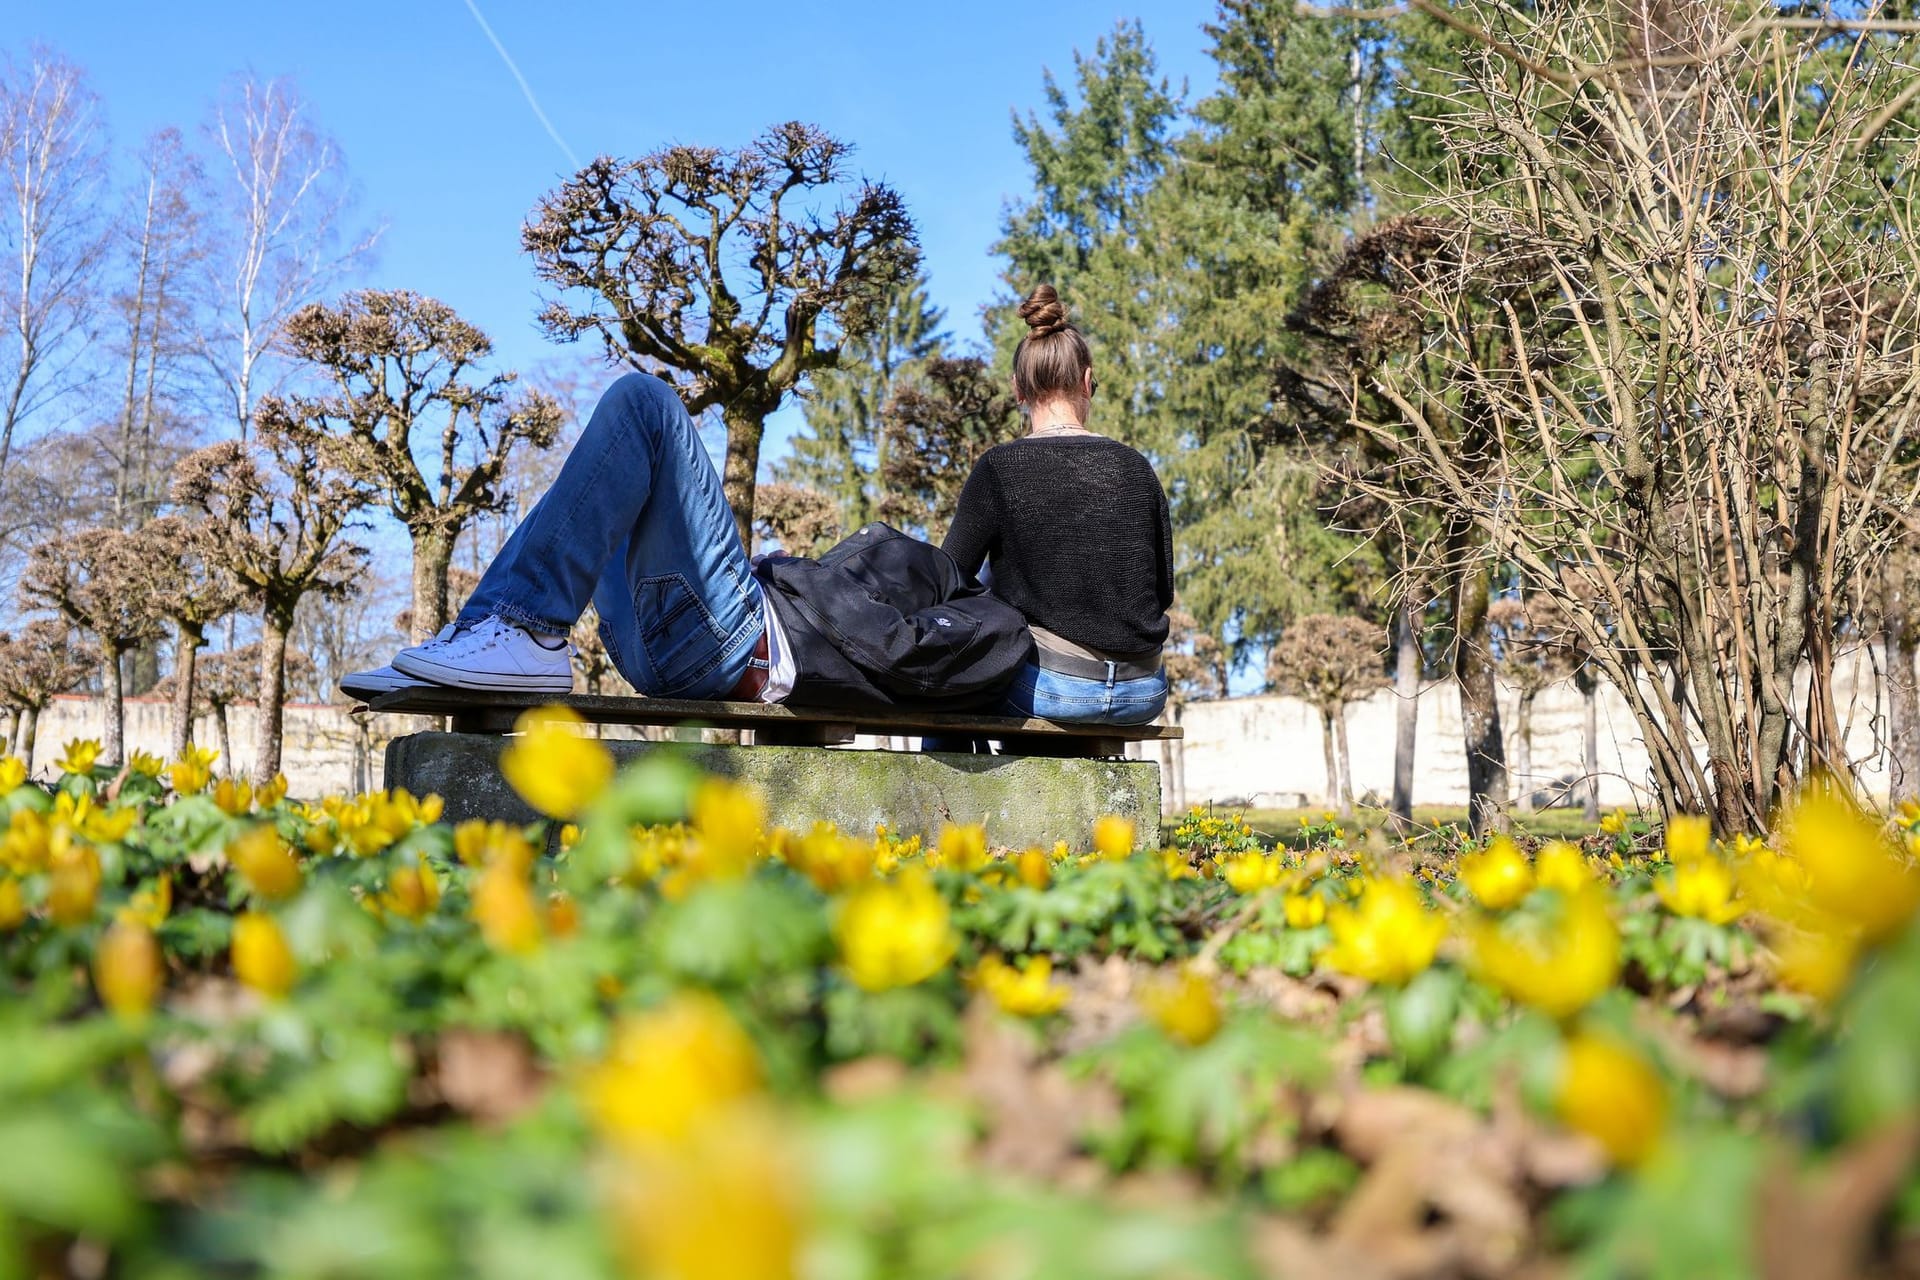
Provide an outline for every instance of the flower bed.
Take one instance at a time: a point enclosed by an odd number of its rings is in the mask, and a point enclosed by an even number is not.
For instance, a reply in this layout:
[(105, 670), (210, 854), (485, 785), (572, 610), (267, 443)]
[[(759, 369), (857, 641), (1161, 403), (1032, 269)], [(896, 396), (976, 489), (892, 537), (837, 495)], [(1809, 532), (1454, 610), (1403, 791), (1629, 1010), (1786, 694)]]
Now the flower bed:
[(1781, 818), (1779, 841), (1714, 845), (1702, 823), (1675, 820), (1657, 848), (1618, 815), (1582, 844), (1472, 846), (1455, 832), (1353, 846), (1333, 820), (1308, 826), (1303, 851), (1264, 849), (1239, 818), (1194, 813), (1155, 848), (1110, 819), (1077, 848), (1000, 850), (980, 827), (950, 826), (930, 849), (886, 833), (765, 831), (757, 796), (656, 757), (615, 778), (605, 752), (554, 717), (537, 718), (509, 755), (507, 776), (558, 830), (438, 822), (438, 802), (395, 793), (305, 802), (215, 776), (210, 755), (101, 770), (91, 743), (70, 744), (52, 793), (0, 762), (0, 1154), (0, 1274), (125, 1276), (1184, 1277), (1606, 1274), (1839, 1276), (1911, 1269), (1919, 1258), (1920, 880), (1905, 840), (1821, 789)]

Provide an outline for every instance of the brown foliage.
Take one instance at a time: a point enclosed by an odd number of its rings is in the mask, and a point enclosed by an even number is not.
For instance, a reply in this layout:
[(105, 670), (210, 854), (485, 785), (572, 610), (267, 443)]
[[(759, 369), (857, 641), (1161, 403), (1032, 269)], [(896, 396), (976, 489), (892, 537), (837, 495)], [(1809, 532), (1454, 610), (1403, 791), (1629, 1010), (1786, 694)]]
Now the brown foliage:
[(763, 536), (788, 554), (802, 556), (815, 555), (832, 545), (841, 535), (839, 505), (833, 498), (807, 486), (785, 482), (773, 482), (760, 486), (756, 500), (756, 526)]
[(1339, 715), (1347, 704), (1362, 700), (1389, 682), (1383, 663), (1385, 638), (1379, 626), (1345, 615), (1311, 615), (1295, 620), (1270, 651), (1267, 673), (1268, 684), (1277, 692), (1305, 700), (1325, 714)]
[(72, 629), (64, 622), (40, 620), (29, 623), (18, 634), (0, 633), (0, 705), (15, 712), (36, 711), (47, 706), (55, 696), (75, 688), (97, 667), (101, 657), (96, 646), (74, 640)]
[(989, 448), (1018, 435), (1018, 408), (1003, 380), (982, 358), (964, 357), (930, 359), (918, 383), (901, 389), (881, 411), (887, 445), (880, 478), (886, 495), (878, 506), (881, 518), (903, 527), (922, 530), (931, 541), (942, 539), (974, 462)]

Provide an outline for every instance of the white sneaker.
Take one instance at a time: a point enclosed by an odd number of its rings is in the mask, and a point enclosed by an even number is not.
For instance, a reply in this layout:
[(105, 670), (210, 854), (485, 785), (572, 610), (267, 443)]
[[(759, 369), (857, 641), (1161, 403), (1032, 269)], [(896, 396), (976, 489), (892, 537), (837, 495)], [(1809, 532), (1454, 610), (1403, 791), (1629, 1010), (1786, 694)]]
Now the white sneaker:
[(343, 693), (362, 701), (369, 701), (381, 695), (403, 689), (431, 687), (431, 683), (403, 674), (389, 665), (347, 675), (338, 681), (338, 687)]
[(573, 679), (570, 644), (547, 649), (522, 628), (491, 614), (480, 622), (402, 651), (393, 658), (392, 667), (401, 674), (442, 685), (471, 689), (565, 694), (572, 691)]

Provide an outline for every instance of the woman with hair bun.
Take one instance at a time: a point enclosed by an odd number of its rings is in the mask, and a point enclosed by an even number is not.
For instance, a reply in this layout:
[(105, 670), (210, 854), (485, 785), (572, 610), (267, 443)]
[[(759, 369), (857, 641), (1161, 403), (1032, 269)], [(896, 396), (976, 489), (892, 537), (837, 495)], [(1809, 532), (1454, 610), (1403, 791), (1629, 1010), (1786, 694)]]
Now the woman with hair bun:
[(1169, 690), (1161, 659), (1173, 597), (1171, 531), (1167, 499), (1151, 464), (1137, 451), (1087, 427), (1096, 384), (1088, 346), (1051, 284), (1041, 284), (1019, 307), (1028, 328), (1013, 356), (1013, 389), (1029, 427), (1027, 435), (989, 449), (977, 462), (964, 488), (943, 546), (963, 569), (990, 577), (991, 590), (1025, 615), (1035, 640), (1035, 652), (1008, 692), (1006, 711), (1064, 722), (1134, 724), (1152, 721), (1162, 710)]

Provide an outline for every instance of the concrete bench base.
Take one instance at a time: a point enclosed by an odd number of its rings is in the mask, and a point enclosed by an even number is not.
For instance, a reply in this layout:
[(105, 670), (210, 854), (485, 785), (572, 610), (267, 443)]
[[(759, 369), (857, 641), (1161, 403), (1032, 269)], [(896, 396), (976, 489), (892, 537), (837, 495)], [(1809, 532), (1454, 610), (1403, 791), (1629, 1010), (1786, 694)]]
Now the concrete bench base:
[[(1156, 839), (1161, 811), (1159, 765), (1144, 761), (826, 750), (817, 747), (733, 746), (608, 740), (605, 744), (622, 764), (656, 751), (681, 752), (702, 769), (755, 784), (767, 801), (770, 823), (801, 832), (824, 820), (846, 832), (868, 834), (882, 821), (895, 833), (933, 838), (945, 823), (985, 822), (990, 844), (1019, 847), (1065, 840), (1078, 850), (1088, 847), (1094, 821), (1109, 814), (1132, 819), (1143, 843)], [(527, 823), (538, 817), (505, 782), (497, 763), (510, 739), (490, 734), (425, 732), (393, 739), (385, 756), (385, 785), (443, 797), (448, 821), (482, 818)]]

